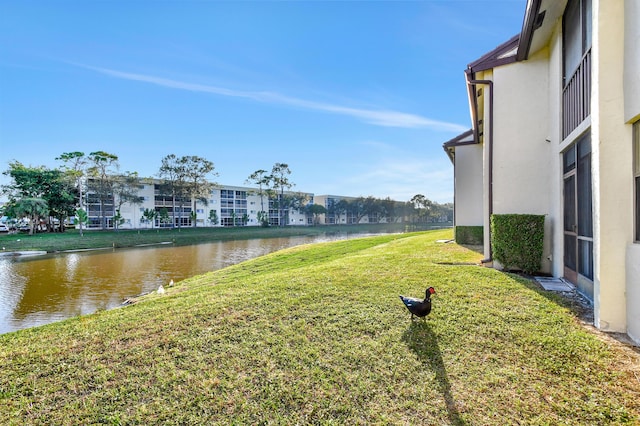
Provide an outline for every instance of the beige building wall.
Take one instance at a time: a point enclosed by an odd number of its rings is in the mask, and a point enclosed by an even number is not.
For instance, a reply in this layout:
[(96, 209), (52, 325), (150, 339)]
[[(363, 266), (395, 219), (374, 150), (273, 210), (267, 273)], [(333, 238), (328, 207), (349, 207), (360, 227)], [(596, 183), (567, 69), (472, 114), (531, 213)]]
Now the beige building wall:
[(483, 146), (479, 144), (473, 144), (455, 147), (455, 161), (454, 176), (456, 189), (455, 198), (455, 222), (456, 226), (483, 226), (483, 190), (482, 185), (483, 169), (482, 164)]
[(549, 70), (549, 50), (545, 48), (531, 56), (526, 62), (520, 62), (495, 68), (493, 73), (494, 89), (494, 107), (493, 214), (535, 214), (546, 215), (542, 270), (551, 273), (551, 264), (549, 257), (552, 253), (552, 221), (549, 215), (551, 208), (551, 201), (549, 189), (551, 185), (551, 168), (549, 159), (552, 151), (552, 146), (549, 136)]
[(592, 73), (592, 106), (591, 110), (594, 230), (594, 307), (595, 325), (602, 330), (626, 332), (626, 278), (625, 268), (626, 248), (633, 238), (633, 199), (631, 127), (624, 121), (624, 105), (625, 95), (623, 87), (624, 59), (624, 11), (624, 1), (593, 0), (593, 16)]
[(549, 112), (548, 135), (551, 146), (551, 151), (549, 159), (550, 173), (550, 185), (549, 189), (550, 207), (548, 220), (551, 227), (551, 271), (553, 276), (560, 277), (564, 275), (564, 254), (563, 250), (564, 244), (563, 217), (563, 176), (562, 153), (566, 147), (562, 145), (562, 122), (561, 117), (562, 93), (563, 55), (562, 44), (562, 20), (558, 19), (555, 25), (548, 48), (549, 52), (549, 61), (548, 74), (549, 89), (548, 108)]
[(144, 178), (140, 184), (141, 188), (139, 190), (137, 195), (143, 198), (142, 204), (137, 204), (123, 203), (121, 210), (121, 214), (125, 221), (120, 227), (126, 229), (144, 227), (140, 220), (143, 218), (143, 213), (145, 209), (154, 210), (155, 206), (154, 199), (154, 184)]

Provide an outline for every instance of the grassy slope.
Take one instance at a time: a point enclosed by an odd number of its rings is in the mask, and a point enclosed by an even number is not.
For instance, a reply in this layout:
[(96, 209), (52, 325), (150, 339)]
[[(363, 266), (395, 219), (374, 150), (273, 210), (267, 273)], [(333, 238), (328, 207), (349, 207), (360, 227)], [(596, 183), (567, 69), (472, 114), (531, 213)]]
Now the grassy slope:
[[(450, 237), (451, 230), (417, 234), (391, 235), (293, 248), (185, 281), (163, 294), (129, 307), (0, 336), (0, 423), (220, 424), (296, 423), (377, 424), (606, 424), (640, 422), (640, 359), (637, 353), (584, 330), (568, 310), (526, 281), (493, 270), (459, 263), (479, 261), (479, 255), (454, 244), (435, 243), (436, 239)], [(428, 284), (438, 290), (429, 320), (411, 322), (397, 294), (421, 295)]]

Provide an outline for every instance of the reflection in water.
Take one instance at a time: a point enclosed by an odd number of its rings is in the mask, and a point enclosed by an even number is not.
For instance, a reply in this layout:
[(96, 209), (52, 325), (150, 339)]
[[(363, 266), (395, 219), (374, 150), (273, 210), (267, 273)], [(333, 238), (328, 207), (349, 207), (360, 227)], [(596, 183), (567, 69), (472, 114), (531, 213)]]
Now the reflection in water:
[(307, 243), (349, 238), (361, 235), (349, 235), (280, 238), (217, 242), (190, 246), (163, 246), (103, 251), (80, 252), (45, 256), (25, 259), (0, 257), (0, 333), (41, 325), (79, 315), (84, 315), (103, 309), (109, 309), (120, 305), (124, 299), (157, 289), (160, 284), (166, 285), (172, 279), (176, 281), (217, 269), (284, 248)]

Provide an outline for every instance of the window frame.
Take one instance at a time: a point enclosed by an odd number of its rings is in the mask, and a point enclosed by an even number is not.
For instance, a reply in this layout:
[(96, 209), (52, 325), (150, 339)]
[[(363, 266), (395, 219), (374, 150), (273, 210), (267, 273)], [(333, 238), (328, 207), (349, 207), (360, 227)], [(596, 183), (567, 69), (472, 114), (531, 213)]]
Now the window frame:
[[(579, 57), (584, 58), (585, 54), (591, 49), (592, 43), (592, 0), (569, 0), (562, 18), (562, 45), (563, 53), (562, 57), (563, 79), (563, 87), (566, 87), (571, 78), (579, 67), (582, 59), (578, 60), (577, 65), (567, 64), (567, 61), (570, 54), (567, 50), (570, 45), (575, 48), (580, 47)], [(578, 43), (574, 46), (568, 39), (572, 35), (577, 36)], [(574, 17), (576, 22), (567, 21), (570, 15), (568, 12), (575, 13)]]
[(634, 222), (635, 226), (634, 233), (634, 243), (640, 243), (640, 119), (633, 124), (632, 135), (633, 163), (634, 195)]

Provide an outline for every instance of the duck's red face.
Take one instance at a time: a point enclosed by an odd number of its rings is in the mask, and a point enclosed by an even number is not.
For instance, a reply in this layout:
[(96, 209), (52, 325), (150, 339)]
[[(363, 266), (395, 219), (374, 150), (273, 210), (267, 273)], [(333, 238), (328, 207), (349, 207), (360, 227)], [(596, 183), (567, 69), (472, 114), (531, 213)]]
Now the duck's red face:
[(429, 294), (434, 294), (436, 293), (434, 288), (433, 287), (429, 287), (428, 290)]

